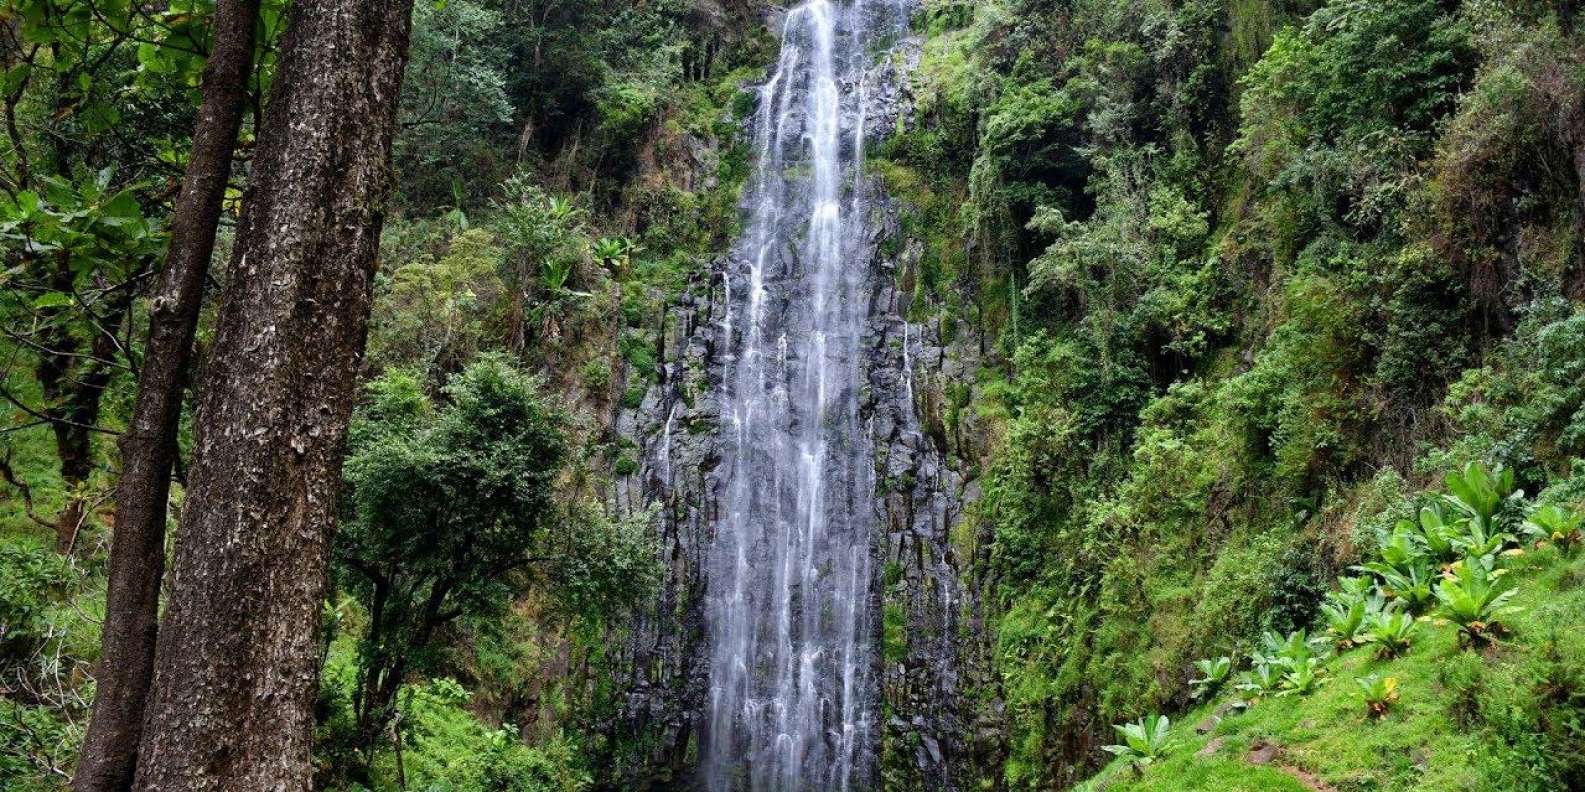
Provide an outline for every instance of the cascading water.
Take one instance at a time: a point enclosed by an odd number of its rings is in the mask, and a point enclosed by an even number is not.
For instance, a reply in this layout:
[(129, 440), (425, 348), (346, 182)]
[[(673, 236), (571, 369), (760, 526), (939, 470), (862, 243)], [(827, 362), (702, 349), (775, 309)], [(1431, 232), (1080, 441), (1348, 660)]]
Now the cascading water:
[(874, 787), (878, 697), (874, 652), (876, 624), (873, 449), (860, 415), (861, 341), (867, 318), (865, 241), (869, 208), (862, 169), (874, 42), (905, 30), (908, 0), (809, 0), (785, 12), (780, 59), (771, 78), (760, 88), (754, 134), (760, 160), (747, 202), (749, 219), (726, 276), (726, 312), (721, 325), (727, 356), (722, 422), (729, 474), (711, 556), (707, 613), (711, 654), (704, 778), (710, 790), (848, 790)]

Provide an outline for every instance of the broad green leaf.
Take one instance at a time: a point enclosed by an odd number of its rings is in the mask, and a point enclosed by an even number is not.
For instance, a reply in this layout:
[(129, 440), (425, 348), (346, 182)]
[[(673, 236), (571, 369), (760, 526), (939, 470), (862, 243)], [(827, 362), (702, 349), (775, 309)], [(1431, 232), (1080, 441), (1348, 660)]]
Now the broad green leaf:
[(70, 295), (59, 292), (47, 292), (38, 296), (33, 302), (34, 309), (45, 309), (63, 307), (68, 306), (72, 304), (72, 299)]

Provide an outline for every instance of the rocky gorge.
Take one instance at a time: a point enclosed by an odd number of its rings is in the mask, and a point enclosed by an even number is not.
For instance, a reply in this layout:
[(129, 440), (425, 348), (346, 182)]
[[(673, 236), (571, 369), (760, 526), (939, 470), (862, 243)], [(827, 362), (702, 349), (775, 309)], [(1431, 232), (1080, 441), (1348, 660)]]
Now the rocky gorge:
[[(865, 642), (874, 646), (865, 671), (879, 681), (874, 691), (876, 750), (866, 788), (882, 778), (921, 789), (961, 789), (990, 746), (964, 688), (984, 682), (976, 585), (967, 575), (966, 543), (954, 543), (953, 534), (976, 487), (945, 427), (949, 388), (972, 384), (981, 342), (970, 329), (942, 344), (939, 320), (910, 323), (911, 282), (921, 249), (903, 233), (898, 204), (875, 174), (857, 167), (847, 196), (863, 214), (841, 265), (853, 275), (851, 299), (857, 318), (855, 382), (838, 385), (854, 397), (862, 458), (850, 472), (866, 482), (865, 513), (851, 516), (854, 529), (866, 533)], [(735, 338), (732, 312), (740, 316), (748, 244), (738, 244), (733, 254), (716, 261), (707, 288), (680, 296), (666, 311), (659, 377), (638, 408), (620, 413), (616, 426), (641, 452), (641, 469), (618, 483), (617, 500), (631, 508), (653, 508), (668, 572), (656, 608), (643, 614), (623, 648), (633, 669), (619, 727), (640, 740), (648, 751), (627, 772), (637, 785), (684, 783), (697, 771), (710, 694), (711, 635), (707, 610), (712, 581), (711, 553), (729, 519), (725, 512), (733, 479), (734, 439), (729, 431)], [(848, 75), (838, 88), (849, 100), (843, 121), (848, 157), (862, 156), (862, 146), (884, 140), (911, 118), (910, 76), (919, 54), (919, 36), (908, 32)], [(797, 314), (809, 292), (798, 287), (769, 290), (767, 315)], [(906, 8), (858, 4), (853, 11), (893, 25)], [(764, 134), (751, 125), (744, 135)]]

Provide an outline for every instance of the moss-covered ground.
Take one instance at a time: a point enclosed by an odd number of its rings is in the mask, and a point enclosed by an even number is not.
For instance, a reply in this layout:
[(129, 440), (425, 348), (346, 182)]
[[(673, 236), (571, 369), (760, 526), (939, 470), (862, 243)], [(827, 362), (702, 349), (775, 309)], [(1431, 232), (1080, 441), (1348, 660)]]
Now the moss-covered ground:
[[(1379, 659), (1370, 645), (1339, 653), (1326, 662), (1324, 682), (1310, 695), (1277, 695), (1254, 701), (1243, 712), (1226, 706), (1243, 699), (1236, 693), (1223, 694), (1174, 721), (1166, 757), (1140, 769), (1123, 759), (1113, 762), (1079, 789), (1083, 790), (1270, 792), (1281, 790), (1488, 790), (1495, 792), (1556, 789), (1540, 772), (1553, 758), (1535, 753), (1548, 729), (1579, 734), (1583, 724), (1558, 717), (1569, 710), (1551, 705), (1585, 699), (1585, 554), (1567, 558), (1549, 547), (1507, 559), (1519, 611), (1508, 618), (1509, 634), (1498, 643), (1479, 651), (1461, 645), (1453, 625), (1422, 619), (1411, 650), (1399, 659)], [(1374, 674), (1399, 680), (1399, 699), (1383, 717), (1370, 718), (1355, 678)]]

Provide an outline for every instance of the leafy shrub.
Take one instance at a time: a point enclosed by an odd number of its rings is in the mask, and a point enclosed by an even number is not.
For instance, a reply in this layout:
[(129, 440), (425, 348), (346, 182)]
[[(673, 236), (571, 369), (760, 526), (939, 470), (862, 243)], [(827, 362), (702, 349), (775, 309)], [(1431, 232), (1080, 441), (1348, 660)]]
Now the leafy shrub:
[(1364, 635), (1364, 641), (1376, 645), (1377, 655), (1383, 658), (1394, 658), (1400, 656), (1410, 648), (1417, 623), (1413, 615), (1403, 610), (1389, 609), (1374, 613), (1370, 620)]
[(591, 252), (596, 261), (615, 274), (624, 274), (630, 269), (633, 257), (644, 249), (627, 237), (602, 237), (594, 242), (591, 247)]
[[(1455, 540), (1461, 531), (1456, 522), (1449, 519), (1440, 502), (1434, 502), (1420, 509), (1419, 515), (1418, 532), (1422, 542), (1431, 556), (1436, 560), (1443, 563), (1450, 563), (1458, 558), (1458, 549)], [(1411, 524), (1400, 526), (1408, 529), (1415, 527)]]
[(1226, 656), (1216, 658), (1197, 660), (1194, 664), (1201, 676), (1190, 680), (1190, 684), (1196, 698), (1202, 698), (1215, 693), (1225, 682), (1229, 677), (1231, 669), (1231, 658)]
[(1457, 625), (1462, 641), (1473, 646), (1484, 646), (1503, 630), (1501, 619), (1513, 610), (1507, 603), (1516, 592), (1502, 585), (1500, 572), (1490, 569), (1478, 559), (1467, 559), (1456, 564), (1434, 590), (1441, 607), (1440, 613)]
[(1552, 542), (1566, 555), (1572, 555), (1585, 539), (1585, 511), (1571, 510), (1555, 504), (1537, 507), (1526, 520), (1523, 527), (1528, 537), (1537, 542)]
[(1322, 637), (1309, 637), (1306, 630), (1300, 629), (1283, 636), (1271, 631), (1266, 631), (1262, 636), (1263, 654), (1257, 654), (1255, 659), (1287, 666), (1301, 664), (1310, 659), (1323, 658), (1327, 653), (1328, 642)]
[(1249, 671), (1242, 673), (1237, 689), (1247, 694), (1254, 700), (1275, 692), (1279, 689), (1282, 679), (1282, 672), (1277, 664), (1257, 661)]
[(1130, 761), (1137, 765), (1147, 765), (1162, 757), (1167, 747), (1170, 721), (1166, 715), (1146, 715), (1137, 722), (1113, 725), (1113, 729), (1123, 739), (1123, 743), (1103, 746), (1103, 750)]
[(1499, 511), (1505, 500), (1512, 499), (1516, 501), (1523, 498), (1523, 490), (1516, 490), (1513, 469), (1501, 466), (1491, 469), (1477, 462), (1471, 462), (1460, 471), (1448, 471), (1443, 480), (1449, 492), (1447, 502), (1463, 512), (1475, 525), (1470, 529), (1484, 536), (1499, 534), (1497, 519)]
[(52, 590), (65, 584), (70, 578), (70, 569), (65, 557), (40, 547), (31, 547), (8, 543), (0, 544), (0, 658), (12, 651), (25, 651), (26, 644), (42, 637), (40, 620), (53, 597)]
[(1405, 569), (1383, 568), (1377, 572), (1381, 575), (1383, 592), (1388, 596), (1394, 598), (1394, 602), (1401, 602), (1410, 613), (1421, 613), (1433, 599), (1432, 586), (1435, 579), (1429, 565), (1424, 559), (1418, 559)]
[(1247, 676), (1240, 688), (1259, 696), (1277, 690), (1281, 695), (1306, 694), (1314, 690), (1322, 671), (1322, 663), (1329, 652), (1330, 642), (1324, 638), (1308, 636), (1306, 631), (1301, 629), (1283, 636), (1269, 630), (1262, 637), (1262, 651), (1251, 654), (1253, 675)]
[(1382, 599), (1378, 596), (1373, 596), (1346, 591), (1330, 592), (1321, 607), (1327, 625), (1327, 629), (1340, 648), (1350, 648), (1357, 644), (1370, 616), (1384, 607)]
[(1312, 656), (1299, 660), (1288, 658), (1283, 659), (1284, 671), (1280, 685), (1280, 695), (1304, 695), (1312, 692), (1319, 683), (1320, 676), (1324, 673), (1321, 658)]
[(1377, 674), (1355, 679), (1362, 692), (1369, 716), (1373, 718), (1379, 718), (1385, 715), (1391, 706), (1396, 703), (1399, 697), (1397, 679), (1393, 677), (1382, 677)]

